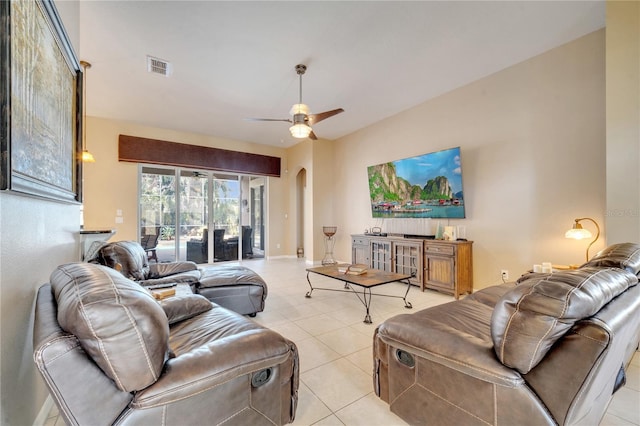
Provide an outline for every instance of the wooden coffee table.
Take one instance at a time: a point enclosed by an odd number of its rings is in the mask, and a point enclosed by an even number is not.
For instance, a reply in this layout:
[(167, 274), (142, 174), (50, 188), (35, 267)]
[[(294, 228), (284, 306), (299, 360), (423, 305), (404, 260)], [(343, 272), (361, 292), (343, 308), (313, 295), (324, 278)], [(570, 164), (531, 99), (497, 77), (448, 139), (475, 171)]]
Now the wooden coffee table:
[[(322, 290), (342, 292), (350, 292), (354, 293), (366, 308), (366, 313), (364, 322), (368, 324), (372, 324), (370, 313), (371, 299), (373, 295), (385, 297), (402, 298), (407, 309), (412, 309), (411, 303), (406, 300), (407, 295), (411, 286), (410, 279), (411, 275), (400, 274), (383, 271), (375, 269), (370, 269), (365, 273), (361, 275), (355, 275), (347, 274), (338, 271), (338, 265), (328, 265), (319, 267), (307, 268), (307, 281), (310, 287), (310, 291), (306, 293), (305, 297), (310, 298), (313, 290)], [(406, 282), (407, 288), (404, 296), (398, 296), (375, 293), (371, 293), (371, 288), (393, 282)], [(310, 277), (311, 273), (318, 274), (344, 282), (344, 286), (345, 290), (337, 289), (315, 287), (311, 284)], [(353, 286), (357, 286), (362, 288), (362, 297), (359, 293)]]

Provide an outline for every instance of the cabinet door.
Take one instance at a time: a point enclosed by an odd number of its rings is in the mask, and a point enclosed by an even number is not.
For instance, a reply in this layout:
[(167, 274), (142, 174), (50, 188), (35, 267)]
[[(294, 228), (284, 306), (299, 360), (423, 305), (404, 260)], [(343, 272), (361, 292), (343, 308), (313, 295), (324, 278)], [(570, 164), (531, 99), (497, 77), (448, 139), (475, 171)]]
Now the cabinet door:
[(370, 251), (368, 239), (354, 237), (352, 240), (352, 263), (357, 264), (364, 264), (370, 266), (370, 260), (369, 255)]
[(370, 245), (371, 250), (370, 253), (370, 266), (373, 268), (390, 272), (392, 271), (392, 263), (391, 259), (392, 255), (391, 246), (391, 242), (384, 240), (371, 240)]
[(421, 286), (423, 280), (422, 271), (422, 243), (414, 243), (393, 241), (393, 258), (394, 272), (402, 274), (414, 275), (410, 280), (411, 283)]
[(425, 258), (425, 283), (427, 288), (432, 287), (432, 288), (445, 290), (453, 294), (455, 291), (455, 258), (450, 256), (444, 257), (426, 255)]

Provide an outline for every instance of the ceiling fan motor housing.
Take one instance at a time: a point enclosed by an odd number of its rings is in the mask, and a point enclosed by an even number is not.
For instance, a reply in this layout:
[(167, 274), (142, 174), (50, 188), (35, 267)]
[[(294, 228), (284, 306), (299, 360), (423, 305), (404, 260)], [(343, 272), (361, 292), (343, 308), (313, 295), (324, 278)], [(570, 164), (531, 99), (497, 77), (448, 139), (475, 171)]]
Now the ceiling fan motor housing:
[(293, 115), (293, 124), (308, 124), (308, 118), (307, 114), (299, 113)]

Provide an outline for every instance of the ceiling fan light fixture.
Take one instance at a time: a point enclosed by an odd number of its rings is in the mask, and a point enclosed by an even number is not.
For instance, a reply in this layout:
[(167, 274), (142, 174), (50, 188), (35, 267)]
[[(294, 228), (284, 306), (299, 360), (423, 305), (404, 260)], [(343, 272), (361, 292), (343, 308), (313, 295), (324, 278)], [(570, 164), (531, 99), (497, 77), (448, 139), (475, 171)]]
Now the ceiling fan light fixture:
[(309, 138), (317, 141), (317, 137), (310, 126), (344, 111), (342, 108), (336, 109), (315, 114), (311, 114), (308, 106), (302, 103), (302, 76), (305, 72), (307, 68), (304, 64), (298, 64), (295, 68), (298, 75), (300, 83), (299, 96), (299, 103), (293, 105), (290, 111), (291, 118), (285, 119), (257, 118), (247, 119), (255, 121), (281, 121), (293, 124), (289, 129), (292, 137), (299, 139)]
[(309, 107), (305, 104), (300, 103), (298, 104), (294, 104), (291, 109), (290, 111), (290, 115), (303, 114), (308, 115), (310, 112)]
[(309, 137), (310, 134), (312, 130), (308, 125), (301, 123), (297, 123), (299, 124), (295, 124), (289, 128), (291, 134), (294, 138), (298, 138), (300, 139)]

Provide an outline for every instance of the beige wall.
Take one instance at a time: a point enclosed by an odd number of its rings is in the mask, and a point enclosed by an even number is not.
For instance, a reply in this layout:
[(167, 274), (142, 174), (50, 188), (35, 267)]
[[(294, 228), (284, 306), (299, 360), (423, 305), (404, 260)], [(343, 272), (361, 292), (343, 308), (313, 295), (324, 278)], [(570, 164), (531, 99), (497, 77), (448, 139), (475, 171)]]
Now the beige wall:
[[(37, 289), (49, 280), (50, 274), (58, 265), (79, 260), (80, 208), (78, 204), (65, 204), (18, 195), (8, 192), (0, 192), (0, 388), (0, 425), (31, 425), (41, 409), (44, 401), (48, 394), (33, 362), (32, 334), (35, 297)], [(72, 44), (77, 47), (79, 39), (77, 30), (78, 4), (71, 1), (56, 5), (64, 23), (71, 22), (71, 27), (67, 31)]]
[[(87, 119), (87, 147), (94, 155), (96, 162), (85, 166), (85, 187), (84, 224), (86, 229), (111, 228), (116, 230), (116, 234), (111, 240), (137, 240), (138, 206), (138, 164), (118, 161), (118, 137), (122, 134), (225, 149), (281, 157), (285, 154), (281, 148), (253, 144), (182, 132), (146, 127), (127, 122), (110, 120), (93, 117)], [(283, 232), (284, 222), (282, 211), (282, 178), (270, 178), (268, 180), (269, 191), (274, 193), (272, 198), (268, 203), (267, 227), (268, 233), (277, 235)], [(283, 254), (284, 246), (279, 249), (269, 245), (266, 252), (272, 256)], [(116, 210), (122, 210), (122, 223), (115, 223)]]
[[(318, 262), (324, 258), (325, 252), (323, 226), (332, 226), (336, 225), (334, 217), (336, 203), (337, 199), (334, 195), (336, 186), (342, 184), (334, 179), (333, 172), (335, 167), (334, 160), (335, 156), (334, 151), (335, 142), (323, 140), (313, 141), (313, 165), (312, 174), (313, 196), (313, 217), (311, 233), (313, 240), (313, 258), (306, 259)], [(350, 257), (342, 260), (350, 261)]]
[[(300, 241), (304, 250), (305, 259), (314, 260), (313, 229), (313, 208), (314, 204), (313, 195), (313, 149), (311, 140), (305, 140), (295, 145), (287, 150), (286, 165), (284, 176), (287, 181), (287, 194), (289, 194), (286, 209), (283, 214), (287, 216), (287, 233), (282, 235), (286, 255), (294, 254)], [(298, 236), (299, 226), (301, 226), (303, 235)], [(304, 178), (300, 180), (299, 174), (304, 170)], [(277, 242), (272, 240), (272, 244), (281, 243), (279, 238)]]
[[(514, 279), (535, 264), (547, 261), (560, 264), (581, 263), (585, 257), (586, 242), (564, 239), (564, 233), (577, 217), (589, 216), (604, 224), (605, 198), (605, 65), (604, 61), (605, 33), (601, 30), (446, 94), (336, 141), (334, 159), (334, 217), (339, 230), (336, 253), (340, 259), (350, 259), (350, 233), (362, 233), (365, 227), (378, 226), (388, 230), (389, 222), (372, 219), (368, 199), (367, 166), (457, 146), (461, 147), (466, 210), (466, 219), (442, 221), (454, 225), (465, 225), (467, 239), (474, 241), (474, 287), (478, 289), (501, 282), (500, 269), (508, 269)], [(402, 221), (406, 233), (417, 233), (424, 227), (435, 227), (436, 220)], [(603, 238), (593, 246), (594, 252), (604, 246)]]
[(49, 280), (49, 276), (58, 265), (79, 260), (79, 238), (80, 222), (79, 205), (58, 203), (9, 193), (0, 192), (0, 310), (1, 314), (0, 337), (0, 366), (1, 388), (0, 425), (30, 425), (36, 417), (47, 395), (42, 380), (36, 370), (33, 358), (32, 334), (35, 296), (38, 288)]
[(640, 1), (608, 1), (606, 21), (607, 26), (606, 41), (606, 85), (607, 89), (606, 102), (607, 145), (606, 156), (607, 206), (606, 217), (607, 239), (609, 243), (629, 241), (640, 241)]

